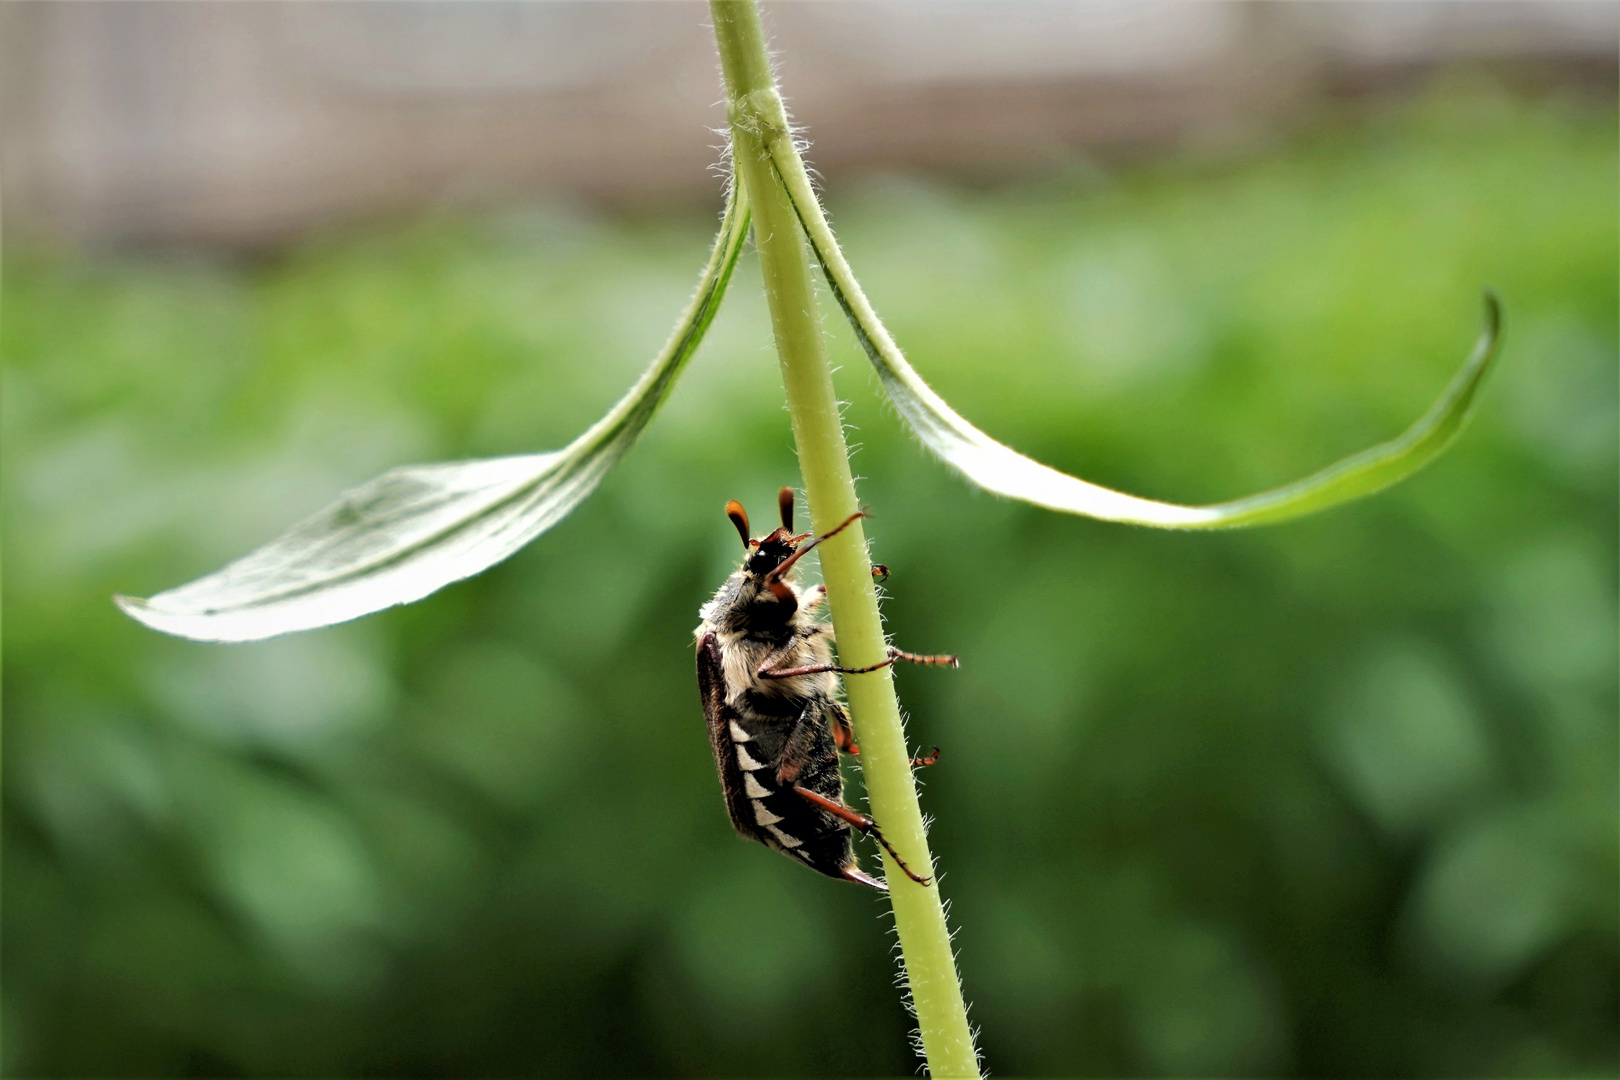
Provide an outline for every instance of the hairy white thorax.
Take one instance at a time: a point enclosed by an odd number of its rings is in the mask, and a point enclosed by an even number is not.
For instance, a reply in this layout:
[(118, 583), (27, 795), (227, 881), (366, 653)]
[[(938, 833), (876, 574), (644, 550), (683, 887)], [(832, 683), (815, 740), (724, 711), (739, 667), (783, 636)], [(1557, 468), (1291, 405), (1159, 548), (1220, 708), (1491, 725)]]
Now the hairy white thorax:
[(733, 704), (748, 691), (784, 698), (835, 697), (840, 689), (837, 677), (832, 671), (780, 679), (762, 678), (757, 672), (768, 661), (770, 670), (784, 670), (832, 663), (832, 627), (816, 620), (805, 604), (805, 589), (793, 582), (788, 582), (798, 606), (779, 632), (767, 636), (749, 622), (749, 612), (759, 595), (758, 583), (741, 569), (729, 578), (713, 599), (700, 608), (701, 621), (693, 636), (698, 639), (713, 632), (721, 649), (728, 703)]

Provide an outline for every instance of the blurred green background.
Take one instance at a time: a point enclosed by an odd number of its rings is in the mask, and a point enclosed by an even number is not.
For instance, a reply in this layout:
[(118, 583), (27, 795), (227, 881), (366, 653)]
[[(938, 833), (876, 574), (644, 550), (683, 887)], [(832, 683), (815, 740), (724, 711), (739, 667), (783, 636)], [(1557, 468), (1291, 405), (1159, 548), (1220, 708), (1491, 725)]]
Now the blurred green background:
[[(1252, 532), (1176, 536), (1058, 516), (973, 492), (907, 439), (841, 325), (832, 329), (892, 632), (905, 648), (960, 653), (961, 671), (900, 674), (913, 742), (945, 751), (923, 779), (968, 994), (988, 1065), (1001, 1075), (1611, 1075), (1620, 1064), (1616, 854), (1617, 180), (1615, 109), (1453, 74), (1398, 105), (1345, 112), (1246, 159), (1176, 158), (971, 189), (901, 177), (869, 178), (828, 192), (849, 256), (898, 339), (941, 393), (988, 432), (1058, 467), (1145, 495), (1202, 502), (1273, 485), (1399, 431), (1426, 407), (1471, 347), (1487, 283), (1506, 301), (1507, 345), (1474, 424), (1449, 456), (1397, 490), (1299, 524)], [(719, 798), (691, 669), (695, 614), (737, 557), (723, 503), (738, 497), (760, 517), (796, 467), (752, 256), (707, 342), (641, 445), (580, 511), (510, 562), (405, 610), (265, 644), (222, 648), (163, 638), (120, 616), (110, 593), (151, 594), (213, 569), (391, 464), (559, 447), (604, 411), (657, 348), (693, 284), (713, 216), (608, 216), (560, 203), (331, 234), (255, 261), (12, 247), (4, 265), (4, 1070), (10, 1075), (355, 1075), (906, 1074), (914, 1071), (882, 902), (734, 838)]]

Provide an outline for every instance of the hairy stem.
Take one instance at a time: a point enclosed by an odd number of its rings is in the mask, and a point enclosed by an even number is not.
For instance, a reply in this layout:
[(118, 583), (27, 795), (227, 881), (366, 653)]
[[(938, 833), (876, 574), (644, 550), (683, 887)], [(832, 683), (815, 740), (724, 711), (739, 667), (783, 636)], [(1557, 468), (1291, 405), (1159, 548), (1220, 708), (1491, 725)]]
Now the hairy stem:
[[(753, 207), (753, 225), (799, 459), (815, 530), (825, 532), (858, 509), (839, 408), (821, 330), (806, 243), (794, 208), (769, 161), (769, 146), (791, 145), (791, 135), (767, 52), (754, 0), (710, 0), (726, 82), (735, 171)], [(885, 855), (885, 869), (907, 978), (930, 1071), (935, 1078), (980, 1076), (938, 888), (915, 884)], [(860, 742), (863, 773), (871, 809), (887, 838), (915, 872), (934, 875), (890, 668), (846, 678), (847, 697)], [(823, 572), (842, 664), (859, 668), (885, 660), (886, 644), (861, 521), (820, 547)]]

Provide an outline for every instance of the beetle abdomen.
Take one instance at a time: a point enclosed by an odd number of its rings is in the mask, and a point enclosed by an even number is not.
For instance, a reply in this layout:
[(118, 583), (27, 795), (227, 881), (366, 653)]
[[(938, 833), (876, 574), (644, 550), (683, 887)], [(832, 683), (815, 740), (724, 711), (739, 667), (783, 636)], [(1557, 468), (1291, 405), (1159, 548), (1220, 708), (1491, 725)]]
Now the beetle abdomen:
[[(745, 689), (733, 704), (726, 701), (725, 664), (716, 634), (705, 633), (697, 645), (697, 669), (714, 756), (729, 816), (738, 834), (778, 850), (829, 876), (842, 877), (842, 870), (855, 861), (848, 825), (811, 804), (791, 789), (796, 784), (832, 800), (842, 801), (842, 783), (836, 747), (826, 720), (827, 699), (817, 696), (807, 699), (786, 698)], [(790, 734), (800, 725), (805, 725), (798, 740), (806, 752), (793, 780), (777, 779)]]
[(749, 715), (742, 709), (727, 729), (746, 807), (739, 807), (746, 820), (733, 822), (746, 834), (745, 826), (752, 826), (753, 838), (828, 875), (841, 878), (843, 869), (855, 860), (848, 825), (809, 803), (792, 789), (796, 784), (834, 801), (842, 802), (842, 778), (839, 771), (836, 747), (825, 720), (822, 703), (812, 701), (810, 710), (800, 710), (813, 735), (807, 760), (792, 780), (777, 779), (791, 724), (801, 722), (797, 716), (785, 726), (774, 716)]

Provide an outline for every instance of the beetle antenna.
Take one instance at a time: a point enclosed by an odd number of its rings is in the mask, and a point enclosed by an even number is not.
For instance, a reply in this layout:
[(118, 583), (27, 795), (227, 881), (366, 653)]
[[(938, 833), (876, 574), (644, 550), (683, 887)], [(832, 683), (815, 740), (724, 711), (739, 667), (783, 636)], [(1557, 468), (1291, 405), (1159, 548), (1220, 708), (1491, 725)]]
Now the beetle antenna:
[(740, 502), (733, 500), (726, 504), (726, 513), (738, 532), (746, 550), (750, 545), (749, 524), (747, 514)]
[(791, 534), (793, 530), (793, 520), (795, 496), (793, 487), (785, 486), (779, 490), (778, 500), (783, 527)]

